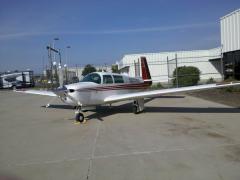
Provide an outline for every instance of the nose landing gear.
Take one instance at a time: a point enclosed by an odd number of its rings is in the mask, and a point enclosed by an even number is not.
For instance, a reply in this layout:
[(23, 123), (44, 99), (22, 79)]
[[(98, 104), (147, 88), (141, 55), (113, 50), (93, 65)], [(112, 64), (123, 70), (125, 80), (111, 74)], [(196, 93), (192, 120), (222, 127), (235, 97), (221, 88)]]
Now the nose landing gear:
[(83, 113), (81, 109), (81, 106), (80, 106), (75, 109), (77, 109), (75, 113), (76, 114), (75, 117), (75, 124), (86, 123), (86, 120)]

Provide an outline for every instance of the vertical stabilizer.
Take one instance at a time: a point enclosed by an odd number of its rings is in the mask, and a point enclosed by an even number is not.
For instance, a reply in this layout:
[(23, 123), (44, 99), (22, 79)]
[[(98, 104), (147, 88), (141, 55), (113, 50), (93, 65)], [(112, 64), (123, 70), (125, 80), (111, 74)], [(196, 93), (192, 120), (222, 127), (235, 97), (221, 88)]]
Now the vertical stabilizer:
[(146, 57), (142, 57), (140, 58), (141, 60), (141, 66), (142, 74), (142, 78), (144, 81), (145, 82), (150, 84), (151, 86), (152, 82), (151, 77), (147, 62)]

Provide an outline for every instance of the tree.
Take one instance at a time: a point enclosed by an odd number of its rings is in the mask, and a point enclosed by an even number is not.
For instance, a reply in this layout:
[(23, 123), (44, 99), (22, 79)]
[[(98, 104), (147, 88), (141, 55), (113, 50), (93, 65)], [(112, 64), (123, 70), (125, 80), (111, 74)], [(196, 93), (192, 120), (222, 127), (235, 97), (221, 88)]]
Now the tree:
[(178, 86), (190, 86), (197, 85), (197, 84), (200, 79), (200, 71), (197, 67), (189, 66), (181, 66), (183, 67), (179, 67), (174, 70), (173, 74), (175, 78), (173, 80), (173, 84), (176, 85), (177, 85), (178, 82)]
[(87, 64), (84, 68), (83, 72), (82, 70), (82, 75), (84, 76), (90, 73), (95, 72), (96, 72), (96, 68), (89, 64)]
[(117, 64), (113, 64), (111, 69), (112, 71), (112, 73), (119, 73), (118, 66)]

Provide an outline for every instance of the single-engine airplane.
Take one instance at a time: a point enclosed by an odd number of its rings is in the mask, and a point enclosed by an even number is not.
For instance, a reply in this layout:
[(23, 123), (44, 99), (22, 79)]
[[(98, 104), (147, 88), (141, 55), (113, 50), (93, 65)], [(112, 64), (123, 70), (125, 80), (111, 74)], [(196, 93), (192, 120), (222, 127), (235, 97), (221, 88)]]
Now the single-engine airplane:
[(76, 107), (76, 114), (75, 118), (77, 122), (86, 122), (83, 112), (95, 109), (96, 105), (111, 104), (120, 101), (129, 100), (133, 100), (133, 112), (137, 114), (144, 110), (144, 98), (152, 98), (169, 93), (173, 93), (190, 91), (206, 89), (219, 88), (231, 86), (240, 85), (240, 82), (230, 83), (201, 85), (185, 87), (165, 89), (155, 90), (146, 90), (152, 83), (151, 77), (146, 58), (144, 57), (140, 57), (141, 66), (142, 78), (136, 78), (125, 75), (116, 74), (116, 73), (97, 72), (91, 73), (85, 76), (80, 82), (63, 86), (56, 89), (52, 91), (36, 90), (31, 90), (17, 91), (26, 93), (58, 97), (65, 103)]

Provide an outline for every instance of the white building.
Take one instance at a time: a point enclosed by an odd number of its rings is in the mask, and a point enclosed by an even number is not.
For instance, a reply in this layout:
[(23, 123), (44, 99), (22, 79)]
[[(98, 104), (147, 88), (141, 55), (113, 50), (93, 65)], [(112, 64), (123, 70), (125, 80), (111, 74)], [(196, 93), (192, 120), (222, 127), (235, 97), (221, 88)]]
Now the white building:
[(221, 30), (221, 43), (223, 47), (223, 53), (228, 52), (230, 52), (240, 50), (240, 9), (237, 10), (220, 18)]
[(221, 51), (220, 47), (215, 49), (206, 50), (184, 51), (169, 52), (149, 53), (135, 54), (125, 55), (118, 63), (119, 68), (121, 71), (121, 73), (124, 73), (134, 77), (136, 76), (140, 76), (141, 72), (141, 69), (139, 65), (139, 60), (143, 55), (147, 59), (149, 67), (153, 82), (166, 82), (173, 77), (173, 71), (175, 70), (176, 66), (180, 67), (181, 66), (194, 66), (198, 68), (201, 72), (201, 80), (207, 80), (211, 78), (217, 80), (221, 80), (222, 76), (221, 75), (221, 61), (215, 61), (215, 59), (221, 59)]
[[(230, 75), (238, 78), (237, 74), (239, 73), (240, 78), (240, 9), (225, 16), (220, 19), (221, 23), (221, 37), (222, 47), (220, 44), (218, 48), (206, 50), (178, 51), (170, 52), (145, 53), (124, 55), (124, 57), (117, 63), (121, 73), (125, 73), (131, 76), (140, 76), (141, 70), (139, 63), (140, 56), (145, 56), (148, 62), (149, 67), (152, 78), (154, 82), (168, 82), (173, 76), (173, 72), (176, 67), (185, 66), (194, 66), (198, 68), (201, 72), (201, 81), (205, 81), (211, 78), (217, 81), (221, 80), (223, 78), (222, 73), (225, 78), (229, 76), (229, 72), (234, 73)], [(229, 62), (234, 62), (233, 68), (229, 70)]]
[(225, 77), (227, 78), (230, 76), (237, 78), (235, 79), (240, 79), (240, 9), (228, 14), (220, 19), (221, 29), (221, 43), (223, 50), (224, 71)]

